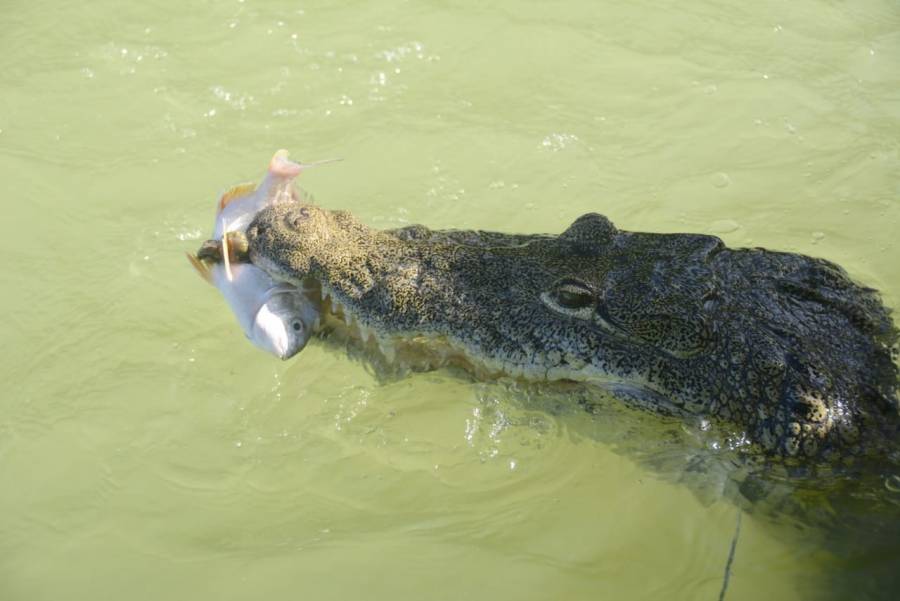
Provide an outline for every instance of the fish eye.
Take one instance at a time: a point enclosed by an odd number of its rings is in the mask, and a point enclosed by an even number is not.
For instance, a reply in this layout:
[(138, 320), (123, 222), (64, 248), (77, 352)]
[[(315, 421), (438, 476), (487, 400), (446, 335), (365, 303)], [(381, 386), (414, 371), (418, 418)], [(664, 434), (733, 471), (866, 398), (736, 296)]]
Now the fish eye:
[(302, 324), (298, 321), (294, 321), (292, 324), (293, 330), (299, 332), (302, 328)]

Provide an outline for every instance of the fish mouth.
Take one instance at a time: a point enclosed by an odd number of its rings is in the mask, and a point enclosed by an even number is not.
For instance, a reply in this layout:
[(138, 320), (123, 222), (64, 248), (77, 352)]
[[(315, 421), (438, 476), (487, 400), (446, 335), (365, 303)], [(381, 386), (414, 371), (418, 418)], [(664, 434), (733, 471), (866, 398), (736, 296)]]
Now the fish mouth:
[(254, 319), (254, 326), (253, 335), (261, 346), (273, 354), (284, 360), (294, 356), (300, 349), (293, 350), (289, 332), (282, 318), (270, 309), (267, 304), (263, 304), (258, 310)]

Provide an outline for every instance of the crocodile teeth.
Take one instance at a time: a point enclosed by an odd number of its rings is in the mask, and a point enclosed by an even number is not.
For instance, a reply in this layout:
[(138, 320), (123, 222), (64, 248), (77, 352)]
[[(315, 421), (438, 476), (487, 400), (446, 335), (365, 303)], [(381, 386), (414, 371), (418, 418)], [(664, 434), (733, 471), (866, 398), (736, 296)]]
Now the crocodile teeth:
[(396, 355), (394, 343), (382, 337), (375, 337), (380, 351), (385, 358), (389, 363), (393, 363), (395, 359)]
[(331, 310), (334, 315), (340, 314), (347, 326), (350, 326), (352, 322), (352, 317), (350, 313), (340, 301), (333, 297), (331, 299)]

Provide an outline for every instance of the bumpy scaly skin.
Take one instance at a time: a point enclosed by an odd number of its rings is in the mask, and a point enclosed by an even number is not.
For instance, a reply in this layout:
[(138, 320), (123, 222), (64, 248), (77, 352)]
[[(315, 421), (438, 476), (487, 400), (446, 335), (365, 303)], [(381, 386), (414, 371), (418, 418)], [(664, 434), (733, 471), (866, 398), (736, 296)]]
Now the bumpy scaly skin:
[(251, 260), (275, 277), (293, 281), (317, 279), (325, 293), (378, 339), (415, 339), (446, 347), (463, 356), (473, 371), (537, 381), (569, 380), (598, 385), (629, 403), (669, 415), (710, 417), (745, 434), (748, 444), (773, 458), (833, 461), (895, 451), (898, 430), (897, 368), (892, 358), (898, 334), (875, 291), (855, 285), (839, 267), (823, 260), (760, 249), (728, 249), (718, 238), (702, 235), (619, 232), (607, 218), (596, 214), (584, 215), (560, 235), (516, 235), (468, 231), (432, 231), (420, 225), (385, 231), (371, 229), (346, 212), (293, 203), (264, 209), (248, 230)]

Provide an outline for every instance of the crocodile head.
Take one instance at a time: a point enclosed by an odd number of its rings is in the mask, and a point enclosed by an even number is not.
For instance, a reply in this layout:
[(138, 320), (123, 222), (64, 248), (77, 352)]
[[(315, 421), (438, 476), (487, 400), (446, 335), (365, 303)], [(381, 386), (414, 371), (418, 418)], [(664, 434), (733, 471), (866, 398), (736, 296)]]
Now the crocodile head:
[(536, 382), (575, 382), (605, 390), (629, 404), (668, 415), (708, 417), (733, 426), (745, 443), (776, 457), (836, 457), (866, 452), (865, 430), (889, 425), (889, 436), (895, 435), (897, 419), (897, 369), (890, 356), (897, 334), (875, 292), (853, 284), (839, 267), (818, 259), (757, 249), (727, 249), (718, 238), (702, 235), (623, 232), (600, 214), (585, 214), (560, 235), (518, 235), (473, 231), (433, 231), (419, 225), (389, 231), (370, 228), (348, 213), (300, 203), (287, 203), (262, 210), (248, 230), (251, 260), (275, 278), (318, 288), (322, 325), (329, 335), (353, 343), (378, 364), (418, 370), (457, 365), (479, 378), (507, 377)]

